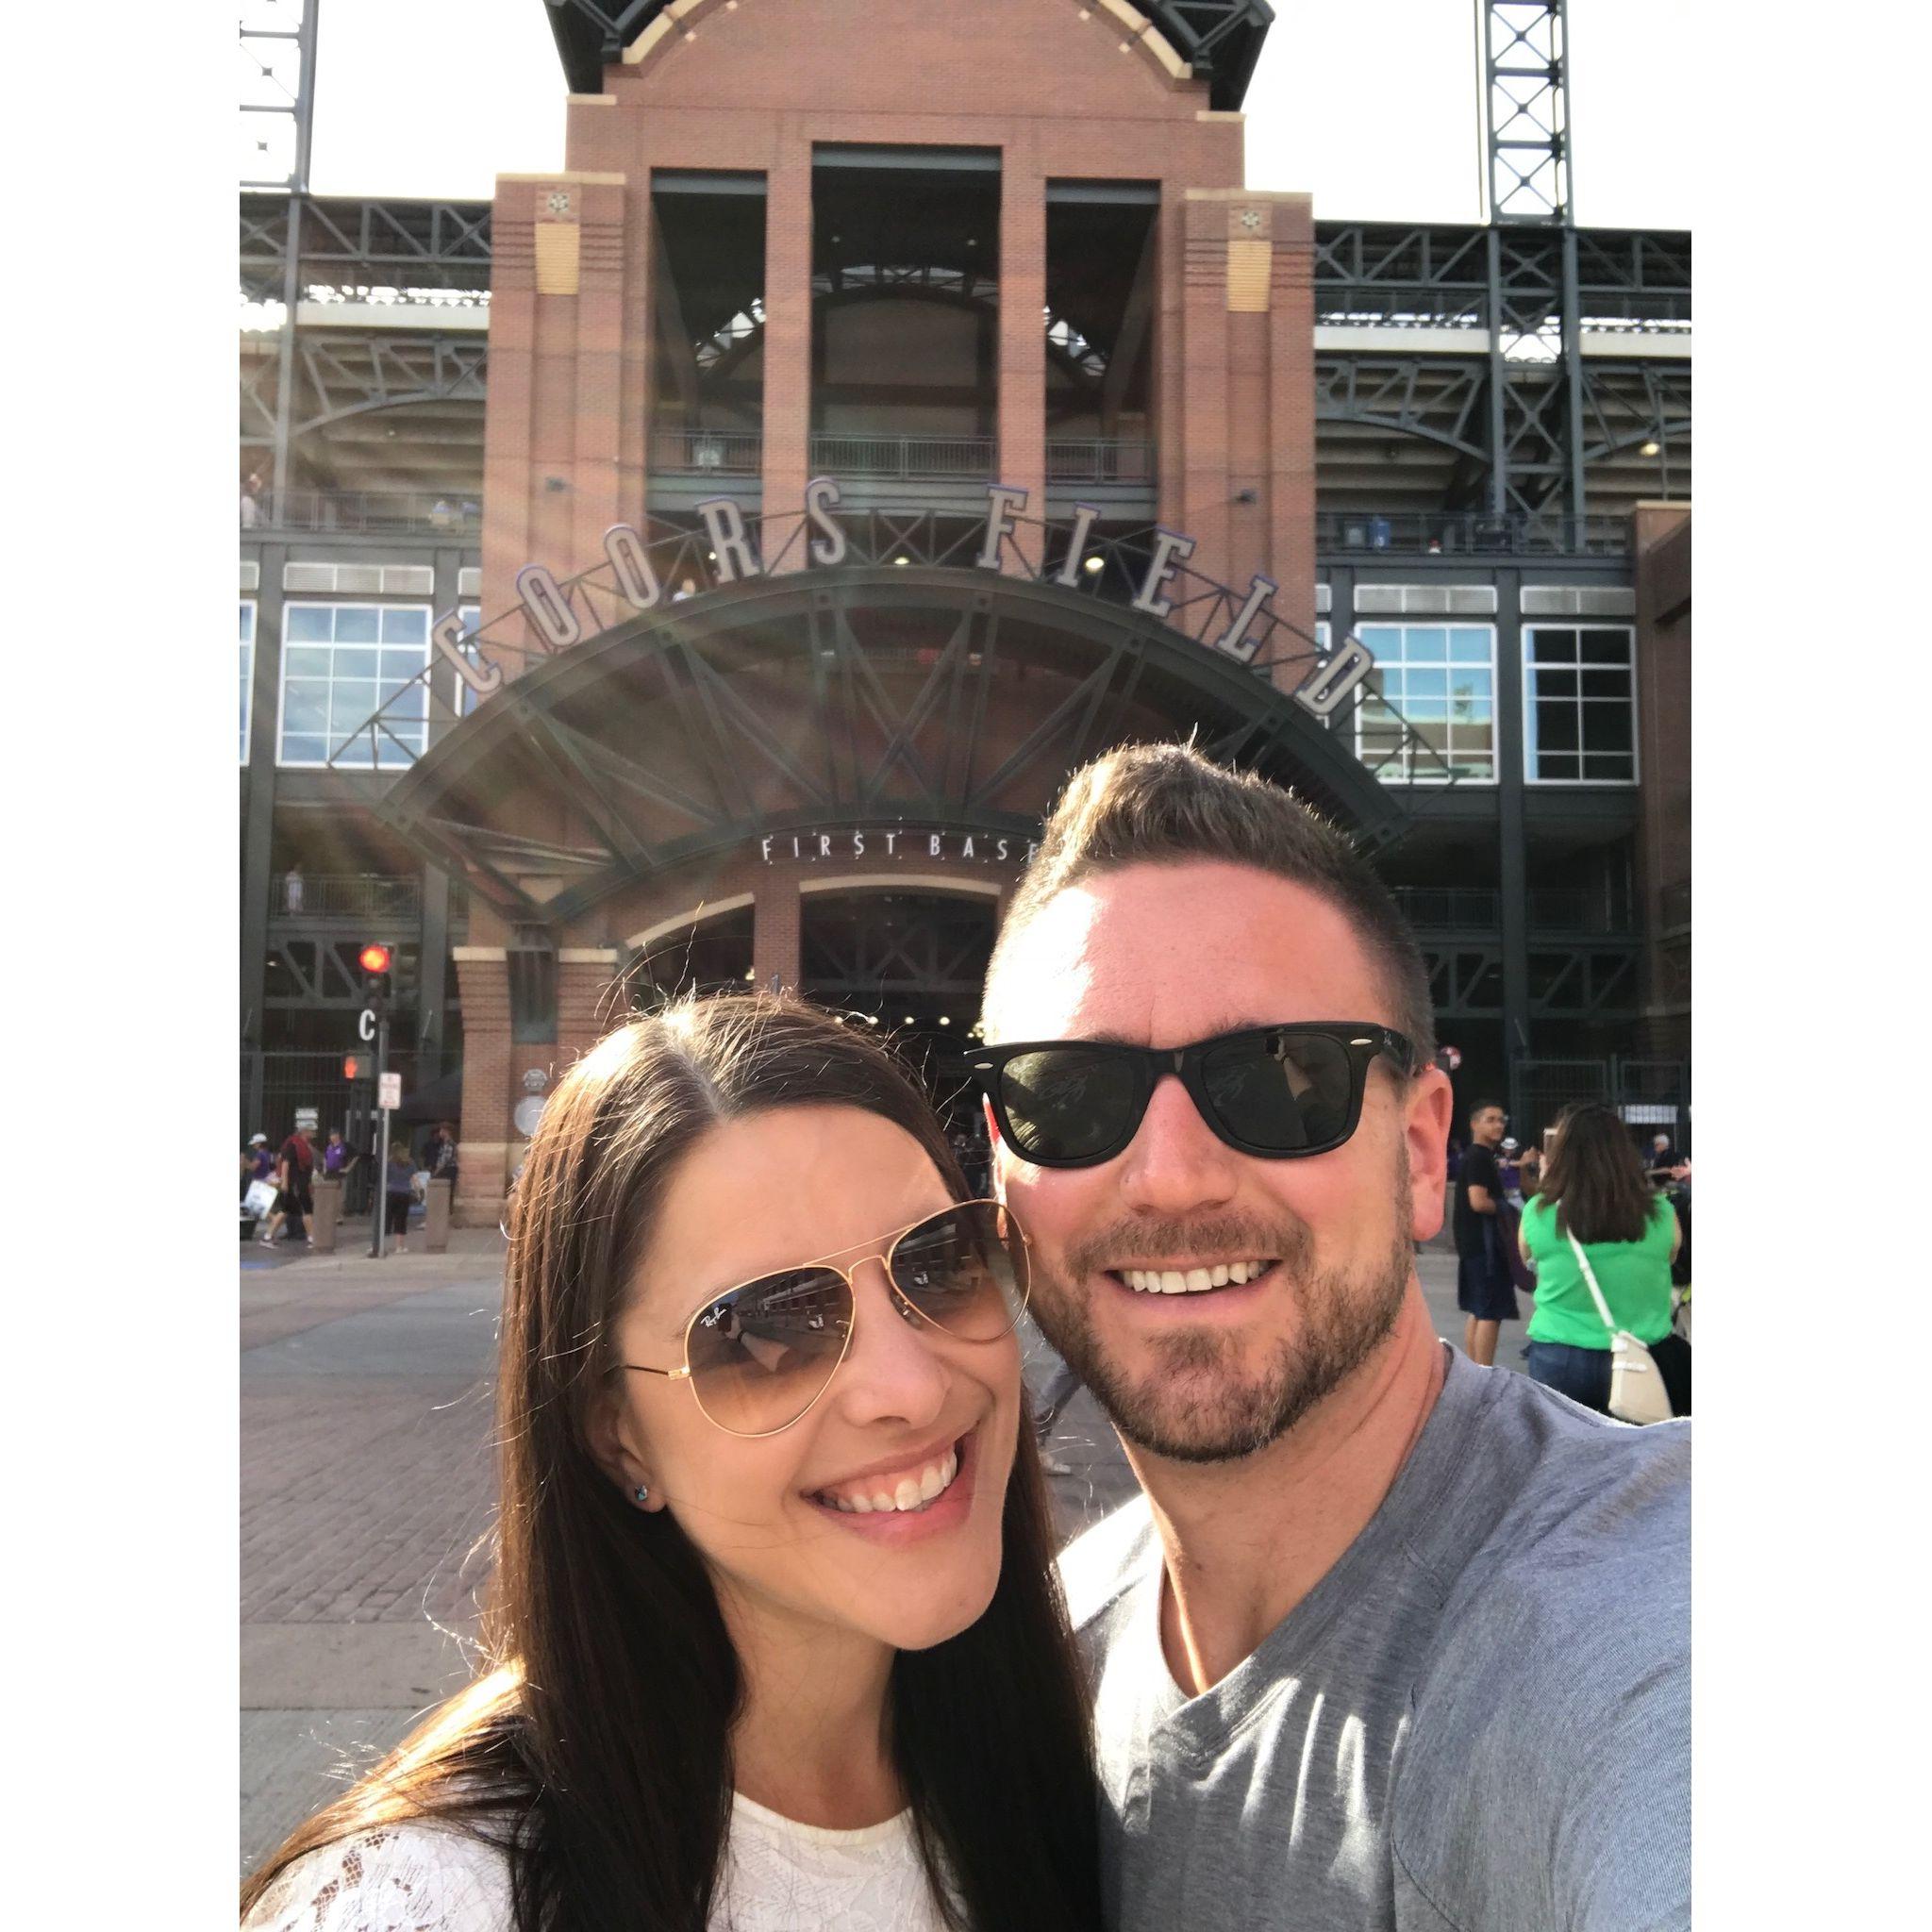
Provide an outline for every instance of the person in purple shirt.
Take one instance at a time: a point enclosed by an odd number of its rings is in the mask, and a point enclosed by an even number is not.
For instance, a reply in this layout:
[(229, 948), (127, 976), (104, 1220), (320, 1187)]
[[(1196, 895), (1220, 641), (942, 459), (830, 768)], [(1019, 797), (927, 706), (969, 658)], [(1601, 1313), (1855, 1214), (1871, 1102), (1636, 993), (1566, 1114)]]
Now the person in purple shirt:
[(340, 1129), (330, 1129), (323, 1158), (323, 1170), (325, 1176), (340, 1177), (345, 1171), (350, 1154)]

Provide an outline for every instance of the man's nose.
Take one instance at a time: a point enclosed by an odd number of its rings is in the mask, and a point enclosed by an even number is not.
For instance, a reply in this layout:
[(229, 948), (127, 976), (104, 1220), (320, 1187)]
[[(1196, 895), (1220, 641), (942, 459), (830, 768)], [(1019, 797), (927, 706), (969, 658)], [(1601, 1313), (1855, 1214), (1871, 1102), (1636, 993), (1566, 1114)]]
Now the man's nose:
[(938, 1342), (939, 1331), (925, 1324), (908, 1321), (905, 1307), (889, 1289), (883, 1262), (872, 1257), (854, 1269), (854, 1334), (841, 1373), (839, 1397), (841, 1410), (854, 1424), (892, 1421), (919, 1426), (936, 1420), (951, 1388), (952, 1371)]
[(1159, 1078), (1135, 1138), (1122, 1158), (1119, 1185), (1124, 1204), (1141, 1211), (1172, 1216), (1227, 1202), (1236, 1190), (1236, 1153), (1212, 1132), (1178, 1076), (1168, 1074)]

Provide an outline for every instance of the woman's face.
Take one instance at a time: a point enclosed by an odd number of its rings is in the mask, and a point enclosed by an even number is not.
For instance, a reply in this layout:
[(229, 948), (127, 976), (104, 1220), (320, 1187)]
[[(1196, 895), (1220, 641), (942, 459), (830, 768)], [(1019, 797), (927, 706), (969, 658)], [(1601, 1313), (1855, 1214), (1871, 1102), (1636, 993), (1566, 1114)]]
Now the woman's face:
[[(624, 1372), (600, 1427), (602, 1457), (630, 1491), (647, 1483), (650, 1509), (667, 1507), (706, 1558), (730, 1606), (770, 1626), (841, 1626), (899, 1648), (925, 1648), (961, 1631), (986, 1610), (999, 1575), (1003, 1502), (1015, 1451), (1022, 1389), (1017, 1338), (974, 1344), (902, 1320), (879, 1259), (887, 1237), (950, 1204), (950, 1194), (928, 1156), (905, 1129), (858, 1108), (827, 1105), (776, 1108), (717, 1126), (677, 1168), (614, 1333), (618, 1360), (672, 1369), (681, 1364), (684, 1328), (693, 1310), (738, 1283), (815, 1260), (829, 1258), (854, 1274), (854, 1329), (846, 1355), (815, 1406), (791, 1427), (759, 1440), (730, 1435), (706, 1418), (688, 1382)], [(923, 1509), (841, 1510), (832, 1499), (891, 1495), (958, 1458), (952, 1482)]]

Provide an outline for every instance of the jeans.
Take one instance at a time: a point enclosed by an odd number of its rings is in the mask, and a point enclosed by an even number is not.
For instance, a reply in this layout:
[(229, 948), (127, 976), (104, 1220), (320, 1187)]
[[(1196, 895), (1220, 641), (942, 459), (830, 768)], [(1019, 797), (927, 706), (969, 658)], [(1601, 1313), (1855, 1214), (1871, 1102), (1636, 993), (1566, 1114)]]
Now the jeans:
[[(1534, 1340), (1528, 1343), (1526, 1373), (1534, 1379), (1597, 1412), (1608, 1414), (1612, 1359), (1610, 1349), (1590, 1349)], [(1675, 1417), (1690, 1415), (1690, 1346), (1673, 1333), (1649, 1345)]]

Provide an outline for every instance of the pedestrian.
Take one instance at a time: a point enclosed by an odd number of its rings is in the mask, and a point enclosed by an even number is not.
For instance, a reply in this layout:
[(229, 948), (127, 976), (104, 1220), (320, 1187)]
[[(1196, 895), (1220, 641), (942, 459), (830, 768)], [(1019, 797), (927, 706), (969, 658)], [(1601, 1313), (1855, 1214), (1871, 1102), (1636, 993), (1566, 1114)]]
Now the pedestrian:
[(405, 1254), (409, 1209), (415, 1199), (415, 1171), (407, 1141), (400, 1136), (391, 1143), (385, 1181), (385, 1225), (387, 1233), (394, 1238), (394, 1253)]
[(446, 1179), (451, 1183), (453, 1194), (458, 1170), (458, 1145), (454, 1124), (444, 1121), (437, 1124), (425, 1144), (424, 1165), (431, 1179)]
[(1024, 1299), (1025, 1238), (999, 1202), (969, 1200), (938, 1123), (908, 1075), (871, 1040), (795, 1000), (742, 995), (682, 1003), (608, 1037), (559, 1079), (539, 1124), (510, 1213), (498, 1359), (496, 1551), (484, 1634), (485, 1674), (434, 1711), (387, 1759), (293, 1834), (243, 1887), (244, 1925), (507, 1932), (546, 1926), (846, 1928), (846, 1932), (1100, 1932), (1094, 1776), (1079, 1668), (1054, 1579), (1052, 1518), (1024, 1429), (1015, 1321)]
[(258, 1131), (250, 1137), (247, 1150), (241, 1157), (244, 1190), (251, 1182), (271, 1180), (275, 1175), (275, 1162), (265, 1134)]
[(1455, 1188), (1453, 1228), (1458, 1261), (1457, 1304), (1465, 1315), (1464, 1353), (1485, 1367), (1494, 1363), (1502, 1322), (1519, 1320), (1519, 1310), (1509, 1269), (1508, 1252), (1498, 1217), (1505, 1203), (1497, 1150), (1505, 1136), (1507, 1118), (1500, 1105), (1487, 1100), (1477, 1103), (1469, 1116), (1470, 1138)]
[(341, 1179), (344, 1174), (349, 1164), (350, 1151), (345, 1142), (341, 1129), (333, 1128), (328, 1131), (326, 1143), (323, 1151), (323, 1172), (325, 1177)]
[(305, 885), (299, 865), (291, 865), (284, 875), (283, 888), (285, 912), (292, 916), (300, 915), (304, 911), (305, 894)]
[(1648, 1177), (1660, 1188), (1671, 1176), (1672, 1171), (1680, 1162), (1670, 1135), (1660, 1131), (1652, 1137), (1647, 1164)]
[(1527, 1330), (1529, 1375), (1597, 1413), (1608, 1414), (1614, 1331), (1605, 1325), (1571, 1240), (1580, 1244), (1614, 1323), (1651, 1350), (1675, 1416), (1690, 1414), (1690, 1346), (1673, 1332), (1672, 1269), (1683, 1239), (1671, 1201), (1651, 1188), (1626, 1129), (1613, 1109), (1598, 1102), (1571, 1107), (1560, 1118), (1541, 1190), (1523, 1217), (1521, 1247), (1537, 1271), (1536, 1308)]
[(260, 522), (263, 484), (259, 473), (251, 473), (242, 488), (240, 498), (240, 525), (244, 529), (257, 527)]
[(1437, 1066), (1428, 974), (1412, 933), (1347, 836), (1263, 778), (1223, 769), (1188, 745), (1116, 749), (1072, 776), (1007, 908), (985, 983), (982, 1049), (969, 1060), (992, 1110), (998, 1190), (1028, 1232), (1036, 1320), (1113, 1422), (1144, 1493), (1088, 1532), (1062, 1558), (1067, 1597), (1091, 1666), (1101, 1774), (1103, 1878), (1113, 1932), (1268, 1932), (1305, 1927), (1556, 1932), (1689, 1925), (1689, 1423), (1624, 1428), (1438, 1341), (1411, 1250), (1441, 1226), (1451, 1086)]
[(312, 1246), (305, 1217), (313, 1212), (311, 1184), (316, 1154), (305, 1126), (298, 1122), (280, 1148), (275, 1164), (277, 1192), (275, 1207), (258, 1239), (263, 1244), (273, 1246), (285, 1224), (291, 1241), (301, 1240)]

